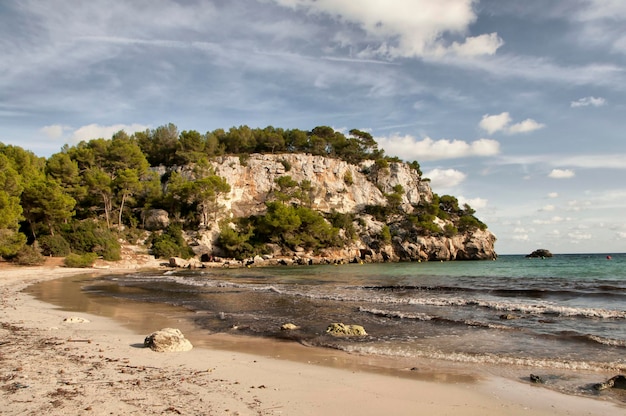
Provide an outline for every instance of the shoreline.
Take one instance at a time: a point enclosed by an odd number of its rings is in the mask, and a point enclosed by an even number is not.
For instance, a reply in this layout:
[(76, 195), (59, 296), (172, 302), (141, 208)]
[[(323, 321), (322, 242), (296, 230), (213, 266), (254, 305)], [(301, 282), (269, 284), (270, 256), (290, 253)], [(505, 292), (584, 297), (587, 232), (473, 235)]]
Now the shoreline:
[[(406, 377), (359, 369), (358, 362), (372, 362), (368, 357), (350, 356), (353, 367), (319, 364), (324, 360), (342, 360), (346, 353), (323, 350), (319, 359), (306, 362), (285, 358), (285, 353), (259, 354), (238, 351), (225, 339), (226, 350), (201, 343), (191, 351), (182, 353), (156, 353), (141, 346), (145, 335), (128, 328), (117, 319), (90, 314), (63, 311), (24, 292), (24, 288), (36, 282), (74, 275), (125, 273), (133, 270), (128, 268), (88, 269), (70, 269), (59, 267), (2, 267), (0, 271), (0, 287), (2, 310), (0, 314), (0, 392), (8, 406), (8, 414), (34, 414), (43, 411), (50, 414), (65, 414), (70, 411), (92, 414), (145, 414), (159, 412), (179, 414), (300, 415), (333, 414), (360, 415), (428, 413), (434, 415), (458, 414), (467, 415), (531, 414), (536, 415), (584, 415), (603, 414), (624, 408), (618, 404), (598, 399), (566, 395), (537, 386), (491, 376), (448, 378), (426, 377), (410, 374)], [(298, 344), (284, 346), (293, 353), (311, 354), (311, 349)], [(90, 323), (70, 324), (62, 320), (73, 315), (88, 319)]]

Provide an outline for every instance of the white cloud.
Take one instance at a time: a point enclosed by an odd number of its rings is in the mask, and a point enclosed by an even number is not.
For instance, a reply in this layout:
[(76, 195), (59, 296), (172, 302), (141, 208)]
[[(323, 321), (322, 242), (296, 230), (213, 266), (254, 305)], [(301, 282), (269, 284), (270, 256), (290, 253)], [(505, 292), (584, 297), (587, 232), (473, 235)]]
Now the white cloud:
[(527, 234), (516, 234), (512, 236), (512, 239), (518, 241), (529, 241), (529, 235)]
[(478, 126), (490, 134), (501, 131), (507, 134), (515, 134), (531, 132), (545, 127), (545, 125), (530, 118), (518, 123), (512, 124), (511, 125), (512, 119), (508, 112), (503, 112), (503, 113), (496, 115), (485, 114), (482, 118)]
[(503, 130), (510, 124), (511, 120), (510, 114), (508, 112), (504, 112), (498, 115), (493, 115), (485, 114), (479, 124), (480, 128), (486, 131), (487, 133), (492, 134), (498, 131)]
[(471, 56), (490, 55), (494, 55), (499, 48), (504, 44), (503, 40), (495, 33), (485, 34), (474, 37), (470, 37), (466, 38), (464, 43), (460, 44), (456, 42), (453, 43), (450, 49), (454, 51), (461, 56)]
[(626, 232), (618, 232), (617, 234), (618, 238), (622, 239), (626, 239)]
[(548, 197), (554, 199), (554, 198), (558, 198), (559, 196), (560, 195), (556, 192), (552, 192), (548, 194)]
[(488, 201), (487, 199), (477, 197), (475, 198), (466, 198), (463, 196), (458, 196), (457, 198), (461, 206), (466, 203), (472, 207), (474, 209), (481, 209), (487, 207)]
[(548, 177), (556, 179), (567, 179), (572, 178), (575, 176), (575, 172), (573, 170), (569, 169), (554, 169), (549, 173)]
[(534, 223), (532, 224), (543, 225), (547, 225), (565, 222), (566, 221), (571, 221), (571, 218), (564, 218), (559, 216), (555, 216), (547, 220), (541, 220), (537, 219), (532, 221)]
[(555, 210), (555, 206), (553, 205), (547, 205), (543, 207), (538, 211), (553, 211)]
[[(420, 0), (395, 0), (392, 7), (384, 0), (339, 1), (335, 0), (273, 0), (280, 5), (296, 9), (303, 9), (312, 14), (323, 14), (340, 21), (355, 25), (365, 32), (362, 55), (380, 55), (390, 57), (440, 57), (444, 55), (474, 56), (494, 54), (503, 42), (496, 33), (484, 34), (464, 38), (462, 42), (446, 40), (450, 37), (461, 37), (468, 32), (469, 26), (477, 20), (473, 7), (475, 0), (448, 0), (442, 1)], [(347, 39), (344, 35), (342, 47), (348, 42), (355, 43), (356, 39)]]
[(116, 133), (121, 130), (124, 130), (127, 134), (131, 135), (136, 132), (144, 131), (150, 127), (139, 124), (133, 124), (129, 125), (119, 124), (107, 126), (104, 126), (96, 124), (91, 124), (89, 125), (83, 126), (75, 130), (71, 135), (69, 140), (73, 143), (77, 143), (83, 140), (87, 141), (93, 139), (102, 138), (109, 139)]
[(606, 104), (606, 100), (604, 98), (598, 97), (589, 96), (589, 97), (580, 98), (580, 99), (571, 102), (570, 105), (572, 108), (592, 106), (594, 107), (598, 107), (602, 106)]
[(510, 134), (526, 133), (541, 129), (545, 127), (545, 124), (539, 123), (532, 119), (527, 119), (519, 123), (514, 124), (508, 127), (507, 132)]
[(58, 125), (53, 125), (45, 126), (39, 130), (41, 132), (51, 139), (59, 139), (63, 137), (65, 131), (70, 130), (72, 128), (65, 126), (60, 125), (56, 124)]
[(428, 172), (425, 172), (424, 176), (431, 179), (431, 184), (432, 188), (451, 188), (461, 183), (466, 179), (467, 175), (462, 172), (458, 171), (454, 169), (434, 169)]
[(569, 233), (568, 232), (567, 237), (574, 241), (571, 241), (575, 243), (576, 243), (583, 240), (588, 240), (592, 239), (592, 235), (588, 233), (584, 233), (579, 231), (575, 231), (573, 232)]
[(487, 156), (493, 156), (498, 154), (500, 148), (499, 142), (489, 139), (480, 139), (470, 143), (460, 140), (452, 140), (442, 139), (436, 141), (428, 137), (418, 141), (417, 139), (409, 135), (403, 136), (396, 136), (377, 138), (376, 139), (380, 147), (384, 149), (388, 154), (397, 156), (407, 160), (430, 161), (468, 157)]

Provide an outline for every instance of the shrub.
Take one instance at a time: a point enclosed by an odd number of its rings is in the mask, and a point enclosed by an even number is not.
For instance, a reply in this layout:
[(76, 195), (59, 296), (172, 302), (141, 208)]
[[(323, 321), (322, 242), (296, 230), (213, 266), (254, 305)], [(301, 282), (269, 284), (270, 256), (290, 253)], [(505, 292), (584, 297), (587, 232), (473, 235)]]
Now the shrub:
[(195, 254), (184, 239), (182, 233), (182, 227), (177, 224), (170, 224), (164, 232), (160, 234), (153, 234), (150, 238), (151, 249), (154, 256), (160, 258), (181, 257), (186, 259), (191, 257)]
[(292, 166), (291, 166), (290, 162), (284, 159), (283, 158), (280, 162), (283, 166), (285, 170), (285, 172), (289, 172), (290, 171)]
[(72, 224), (64, 230), (63, 236), (70, 244), (72, 251), (81, 254), (94, 252), (105, 260), (114, 261), (120, 260), (121, 256), (121, 247), (115, 234), (110, 230), (93, 221), (88, 220), (79, 222)]
[(99, 256), (95, 253), (90, 253), (78, 254), (72, 253), (67, 256), (64, 260), (64, 266), (72, 268), (85, 268), (92, 267), (95, 261)]
[(71, 251), (69, 242), (62, 236), (57, 234), (58, 235), (46, 235), (39, 238), (38, 241), (42, 254), (45, 256), (63, 257), (68, 255)]
[(24, 245), (18, 252), (13, 260), (15, 262), (20, 265), (29, 266), (42, 265), (45, 261), (45, 259), (36, 248), (30, 245)]
[(348, 170), (344, 175), (344, 183), (349, 186), (353, 185), (354, 183), (353, 177), (351, 171)]

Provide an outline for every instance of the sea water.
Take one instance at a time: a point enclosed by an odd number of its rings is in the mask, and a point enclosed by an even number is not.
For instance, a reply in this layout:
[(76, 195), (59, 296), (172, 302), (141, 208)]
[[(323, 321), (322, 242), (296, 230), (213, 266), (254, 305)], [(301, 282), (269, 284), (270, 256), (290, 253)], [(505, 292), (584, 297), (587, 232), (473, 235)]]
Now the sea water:
[[(626, 254), (574, 254), (541, 259), (510, 255), (500, 256), (496, 261), (437, 262), (279, 267), (223, 268), (110, 276), (86, 283), (82, 289), (90, 296), (104, 296), (133, 301), (171, 304), (192, 311), (189, 316), (200, 329), (213, 333), (234, 333), (251, 336), (287, 339), (307, 345), (332, 348), (354, 353), (409, 360), (432, 359), (448, 362), (520, 367), (529, 372), (548, 373), (558, 370), (599, 372), (603, 374), (626, 372)], [(369, 335), (362, 337), (334, 337), (326, 333), (326, 328), (333, 322), (362, 325)], [(293, 323), (301, 329), (285, 332), (280, 328), (283, 323)]]

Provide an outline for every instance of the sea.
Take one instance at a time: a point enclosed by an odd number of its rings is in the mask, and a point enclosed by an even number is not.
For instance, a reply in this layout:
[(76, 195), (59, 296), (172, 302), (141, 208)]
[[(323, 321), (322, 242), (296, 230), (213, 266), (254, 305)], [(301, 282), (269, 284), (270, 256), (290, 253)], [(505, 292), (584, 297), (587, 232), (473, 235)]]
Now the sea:
[[(626, 373), (626, 254), (558, 254), (548, 258), (527, 258), (522, 255), (502, 255), (492, 261), (463, 261), (236, 268), (216, 268), (112, 275), (81, 281), (81, 294), (90, 298), (114, 298), (125, 302), (167, 305), (189, 312), (184, 317), (200, 331), (213, 334), (223, 333), (246, 337), (269, 338), (369, 357), (377, 357), (415, 369), (424, 361), (490, 369), (499, 375), (523, 379), (534, 373), (557, 390), (577, 394), (597, 395), (592, 385), (614, 375)], [(369, 335), (360, 337), (335, 337), (325, 332), (330, 323), (360, 324)], [(300, 329), (288, 331), (280, 330), (283, 323), (292, 323)]]

